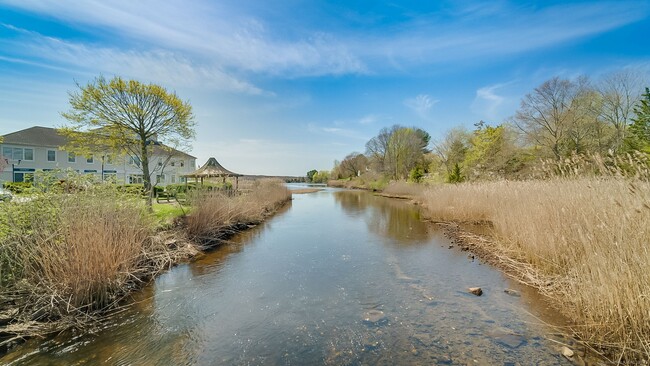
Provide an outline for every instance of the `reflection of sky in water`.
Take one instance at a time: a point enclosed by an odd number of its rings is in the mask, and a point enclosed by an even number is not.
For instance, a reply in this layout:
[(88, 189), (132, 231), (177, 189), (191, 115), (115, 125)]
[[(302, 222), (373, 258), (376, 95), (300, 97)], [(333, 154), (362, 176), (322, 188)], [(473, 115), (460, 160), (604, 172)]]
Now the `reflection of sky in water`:
[[(103, 331), (78, 337), (63, 335), (47, 341), (32, 340), (0, 361), (8, 362), (23, 356), (16, 364), (154, 364), (386, 364), (468, 364), (505, 364), (509, 362), (555, 364), (564, 362), (544, 337), (545, 328), (526, 312), (537, 310), (522, 305), (535, 297), (511, 297), (503, 293), (504, 288), (513, 286), (496, 270), (468, 260), (465, 253), (446, 250), (447, 243), (441, 234), (419, 221), (418, 208), (405, 202), (376, 197), (366, 192), (328, 190), (317, 193), (296, 196), (290, 207), (264, 224), (240, 235), (231, 242), (189, 265), (180, 265), (159, 277), (154, 284), (134, 296), (138, 303), (112, 319)], [(362, 321), (370, 310), (383, 311), (383, 318), (375, 324)], [(467, 295), (465, 288), (480, 285), (486, 292), (481, 298)]]

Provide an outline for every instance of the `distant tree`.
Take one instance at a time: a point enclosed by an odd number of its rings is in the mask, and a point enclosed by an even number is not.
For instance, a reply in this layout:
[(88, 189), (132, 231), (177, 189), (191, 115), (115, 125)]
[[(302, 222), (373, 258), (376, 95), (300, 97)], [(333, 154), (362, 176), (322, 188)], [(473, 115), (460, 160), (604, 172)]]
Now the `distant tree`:
[(465, 168), (468, 179), (477, 179), (481, 178), (503, 176), (517, 169), (516, 158), (518, 151), (514, 138), (514, 133), (504, 124), (494, 127), (487, 125), (482, 121), (474, 125), (477, 127), (473, 132), (462, 164)]
[(632, 123), (627, 127), (628, 135), (624, 141), (628, 151), (640, 151), (650, 154), (650, 89), (645, 87), (645, 93), (641, 96), (643, 97), (637, 104), (634, 110), (635, 114), (635, 118), (632, 119)]
[(313, 177), (319, 172), (316, 170), (311, 170), (306, 173), (307, 178), (308, 183), (309, 182), (313, 182)]
[(465, 156), (470, 145), (471, 133), (465, 129), (460, 127), (449, 130), (442, 140), (433, 143), (433, 151), (444, 168), (446, 175), (450, 174), (454, 168), (456, 164), (461, 164), (465, 160)]
[(420, 183), (422, 180), (425, 174), (424, 168), (419, 166), (412, 169), (411, 170), (409, 174), (409, 181), (416, 183)]
[(174, 93), (170, 93), (163, 87), (153, 84), (145, 84), (135, 80), (125, 80), (119, 77), (107, 80), (102, 76), (84, 86), (77, 84), (79, 90), (69, 94), (70, 111), (61, 114), (71, 123), (60, 130), (68, 137), (72, 146), (83, 146), (91, 143), (102, 146), (119, 154), (127, 154), (138, 159), (143, 175), (143, 184), (148, 197), (148, 206), (152, 205), (152, 182), (150, 162), (155, 146), (187, 146), (189, 141), (195, 136), (193, 115), (191, 105), (183, 101)]
[(313, 175), (312, 178), (312, 182), (315, 183), (327, 183), (327, 180), (328, 182), (330, 176), (330, 172), (326, 171), (319, 171)]
[(579, 103), (581, 94), (587, 89), (588, 82), (587, 78), (579, 78), (575, 81), (556, 77), (545, 82), (523, 98), (521, 105), (513, 119), (514, 125), (532, 142), (537, 146), (545, 150), (552, 156), (558, 159), (570, 153), (571, 149), (570, 143), (571, 139), (580, 146), (584, 132), (577, 123), (584, 117), (585, 109)]
[(377, 170), (385, 175), (395, 179), (402, 179), (407, 177), (411, 169), (422, 162), (423, 154), (428, 152), (428, 145), (430, 138), (429, 134), (418, 128), (395, 125), (390, 128), (383, 128), (377, 136), (372, 138), (366, 145), (366, 153)]
[(642, 89), (638, 76), (629, 71), (624, 70), (607, 75), (600, 82), (597, 88), (597, 91), (600, 98), (600, 105), (598, 111), (600, 118), (614, 129), (614, 133), (612, 137), (611, 148), (615, 151), (619, 151), (623, 145), (626, 135), (626, 129), (631, 122), (634, 115), (634, 107), (641, 97)]
[(338, 168), (338, 171), (340, 178), (346, 178), (355, 177), (359, 175), (366, 170), (368, 164), (368, 160), (365, 155), (358, 152), (354, 152), (347, 155), (340, 163), (335, 169)]
[(455, 163), (454, 166), (448, 176), (447, 182), (452, 183), (460, 183), (464, 181), (465, 177), (463, 176), (461, 168), (459, 163)]

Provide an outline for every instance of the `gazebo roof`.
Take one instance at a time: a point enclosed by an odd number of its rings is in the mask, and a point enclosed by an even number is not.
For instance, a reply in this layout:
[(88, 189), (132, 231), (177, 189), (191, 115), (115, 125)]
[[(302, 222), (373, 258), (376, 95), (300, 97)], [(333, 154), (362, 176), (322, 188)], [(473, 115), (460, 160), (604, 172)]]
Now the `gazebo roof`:
[(219, 163), (214, 157), (211, 157), (206, 163), (197, 170), (189, 174), (185, 175), (185, 177), (199, 178), (220, 177), (229, 176), (234, 177), (238, 177), (243, 175), (241, 174), (235, 173), (226, 169), (222, 166)]

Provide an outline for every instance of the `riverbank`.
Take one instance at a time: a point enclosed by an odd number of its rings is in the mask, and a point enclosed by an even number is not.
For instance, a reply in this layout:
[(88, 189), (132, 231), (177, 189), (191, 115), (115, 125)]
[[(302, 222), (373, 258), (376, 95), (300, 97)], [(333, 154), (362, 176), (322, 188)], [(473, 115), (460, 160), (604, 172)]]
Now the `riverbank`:
[[(641, 364), (650, 358), (650, 299), (644, 295), (650, 276), (647, 268), (650, 258), (647, 246), (650, 235), (650, 184), (646, 181), (608, 177), (516, 182), (487, 182), (428, 186), (400, 183), (389, 186), (384, 192), (388, 195), (409, 196), (422, 205), (429, 221), (444, 222), (449, 234), (459, 245), (500, 268), (519, 281), (536, 288), (550, 299), (559, 311), (573, 321), (572, 330), (577, 338), (614, 363)], [(472, 235), (458, 226), (448, 223), (480, 223), (485, 235)]]
[(141, 199), (103, 186), (70, 195), (51, 194), (37, 197), (29, 202), (4, 205), (0, 218), (0, 279), (3, 289), (0, 295), (0, 352), (4, 352), (13, 345), (25, 338), (44, 335), (70, 328), (83, 328), (124, 305), (130, 293), (140, 288), (163, 271), (180, 262), (192, 259), (236, 233), (255, 225), (271, 215), (291, 199), (291, 194), (280, 181), (260, 181), (245, 195), (228, 196), (217, 192), (201, 192), (191, 198), (191, 214), (174, 221), (173, 225), (160, 225), (155, 216), (147, 211)]

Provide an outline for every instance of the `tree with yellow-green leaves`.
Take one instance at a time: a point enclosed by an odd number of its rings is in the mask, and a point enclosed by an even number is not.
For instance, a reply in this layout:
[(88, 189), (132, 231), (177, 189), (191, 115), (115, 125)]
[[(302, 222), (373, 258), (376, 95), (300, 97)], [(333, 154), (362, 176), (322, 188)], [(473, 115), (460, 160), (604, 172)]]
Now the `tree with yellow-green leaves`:
[(150, 162), (155, 148), (170, 150), (188, 148), (190, 139), (195, 137), (195, 124), (191, 106), (189, 102), (181, 100), (175, 93), (167, 91), (164, 87), (153, 84), (147, 84), (134, 80), (127, 80), (117, 77), (108, 80), (101, 76), (86, 85), (77, 84), (78, 90), (69, 94), (70, 110), (61, 114), (71, 123), (59, 131), (69, 139), (69, 146), (65, 147), (72, 151), (89, 154), (100, 152), (126, 156), (139, 160), (148, 205), (152, 205), (152, 180)]

